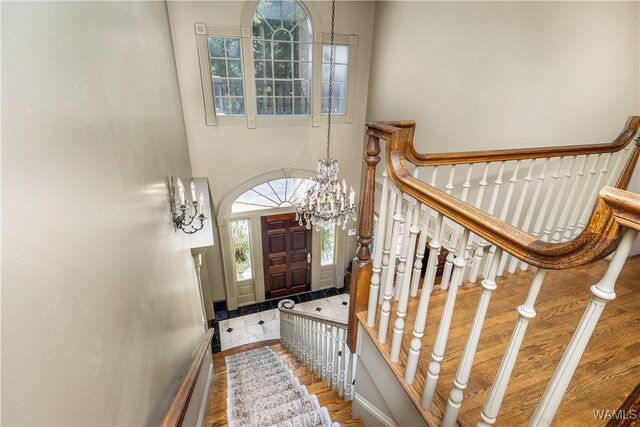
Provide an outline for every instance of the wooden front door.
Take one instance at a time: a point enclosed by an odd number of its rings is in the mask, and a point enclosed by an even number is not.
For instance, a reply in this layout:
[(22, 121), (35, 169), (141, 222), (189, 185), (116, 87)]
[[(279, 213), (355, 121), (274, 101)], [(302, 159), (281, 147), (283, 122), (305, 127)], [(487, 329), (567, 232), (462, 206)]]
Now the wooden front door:
[(295, 213), (265, 216), (261, 218), (262, 228), (263, 254), (265, 286), (265, 299), (272, 299), (308, 291), (311, 289), (311, 252), (312, 230), (300, 225), (295, 219)]

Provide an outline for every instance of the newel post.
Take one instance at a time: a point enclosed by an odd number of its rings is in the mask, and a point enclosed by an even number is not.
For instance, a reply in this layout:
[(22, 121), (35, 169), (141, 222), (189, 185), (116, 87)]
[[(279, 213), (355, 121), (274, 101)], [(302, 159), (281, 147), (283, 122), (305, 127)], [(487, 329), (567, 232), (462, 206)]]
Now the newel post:
[(375, 182), (376, 167), (380, 160), (380, 143), (377, 137), (369, 136), (365, 151), (364, 160), (366, 166), (359, 212), (359, 219), (358, 240), (359, 246), (352, 264), (352, 270), (350, 290), (350, 300), (347, 343), (351, 352), (356, 353), (356, 345), (358, 321), (356, 315), (359, 312), (367, 310), (370, 284), (372, 275), (372, 266), (370, 246), (372, 240), (374, 216)]

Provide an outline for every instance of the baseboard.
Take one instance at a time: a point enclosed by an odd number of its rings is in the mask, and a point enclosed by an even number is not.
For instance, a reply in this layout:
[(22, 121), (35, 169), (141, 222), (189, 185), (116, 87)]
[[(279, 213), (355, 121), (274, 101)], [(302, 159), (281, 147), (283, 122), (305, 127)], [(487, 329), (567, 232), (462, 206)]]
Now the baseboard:
[(213, 370), (213, 364), (209, 362), (208, 367), (207, 380), (205, 388), (205, 393), (203, 394), (203, 398), (202, 403), (200, 407), (200, 412), (198, 418), (198, 426), (207, 426), (206, 417), (209, 411), (209, 397), (211, 389), (212, 378)]
[(381, 425), (389, 427), (398, 427), (393, 421), (364, 398), (356, 392), (354, 394), (354, 401), (362, 407), (362, 409), (366, 411), (372, 416), (379, 421)]

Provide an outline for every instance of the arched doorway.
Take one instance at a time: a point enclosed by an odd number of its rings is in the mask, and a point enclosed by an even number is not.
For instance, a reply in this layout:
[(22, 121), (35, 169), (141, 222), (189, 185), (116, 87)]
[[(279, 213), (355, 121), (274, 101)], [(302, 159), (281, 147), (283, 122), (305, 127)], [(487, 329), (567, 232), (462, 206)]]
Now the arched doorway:
[[(273, 292), (274, 288), (304, 292), (301, 281), (302, 270), (306, 263), (309, 270), (310, 281), (308, 290), (316, 290), (344, 286), (344, 276), (338, 273), (344, 271), (345, 261), (346, 232), (339, 230), (319, 231), (309, 230), (309, 252), (296, 254), (299, 259), (291, 257), (291, 262), (298, 263), (290, 268), (289, 276), (283, 275), (276, 279), (284, 281), (274, 286), (269, 275), (271, 261), (265, 264), (265, 229), (263, 225), (266, 218), (295, 213), (295, 205), (301, 193), (302, 185), (314, 172), (308, 170), (288, 168), (260, 174), (236, 186), (223, 197), (220, 204), (218, 219), (228, 307), (233, 310), (240, 306), (261, 302), (269, 297), (276, 298), (284, 295), (288, 295), (287, 291)], [(300, 232), (305, 231), (295, 223), (294, 228)], [(296, 250), (290, 247), (286, 253), (293, 254)]]

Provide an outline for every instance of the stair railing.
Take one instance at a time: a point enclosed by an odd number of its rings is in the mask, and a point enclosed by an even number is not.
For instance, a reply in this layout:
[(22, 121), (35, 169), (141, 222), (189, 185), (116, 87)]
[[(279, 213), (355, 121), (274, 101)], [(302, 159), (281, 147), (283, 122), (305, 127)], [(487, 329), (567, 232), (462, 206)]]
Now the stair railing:
[(278, 307), (280, 311), (280, 338), (283, 345), (302, 363), (320, 379), (326, 382), (328, 386), (337, 391), (338, 395), (346, 400), (353, 399), (355, 380), (355, 354), (351, 352), (346, 343), (347, 331), (347, 323), (315, 314), (294, 310), (295, 302), (289, 299), (279, 301)]
[[(362, 322), (371, 328), (378, 327), (374, 335), (381, 345), (391, 338), (389, 361), (398, 364), (402, 340), (407, 332), (413, 335), (406, 359), (403, 382), (409, 387), (416, 379), (430, 296), (435, 285), (436, 267), (441, 248), (449, 250), (440, 286), (447, 294), (422, 391), (420, 405), (425, 410), (431, 409), (435, 396), (458, 290), (465, 277), (473, 281), (482, 274), (482, 292), (444, 413), (442, 425), (454, 425), (457, 419), (492, 294), (503, 271), (536, 267), (527, 298), (517, 309), (519, 316), (510, 341), (479, 419), (479, 425), (492, 425), (496, 420), (528, 323), (536, 314), (534, 306), (547, 270), (567, 269), (597, 261), (617, 250), (605, 277), (592, 288), (594, 299), (587, 310), (589, 319), (579, 326), (562, 362), (532, 419), (533, 425), (548, 425), (553, 417), (604, 304), (614, 296), (613, 287), (639, 227), (640, 197), (622, 190), (627, 188), (640, 154), (640, 137), (632, 144), (640, 126), (640, 117), (630, 117), (622, 133), (612, 143), (548, 148), (441, 154), (418, 154), (413, 145), (415, 122), (371, 122), (367, 124), (368, 142), (365, 148), (365, 172), (361, 205), (357, 256), (354, 262), (348, 344), (355, 351), (357, 314), (366, 312)], [(380, 236), (372, 261), (369, 246), (373, 239), (375, 168), (380, 159), (380, 140), (386, 141), (386, 171), (383, 176), (376, 236)], [(404, 330), (408, 298), (417, 296), (427, 240), (429, 253), (413, 331)], [(395, 317), (391, 312), (392, 297), (397, 301)], [(402, 223), (406, 232), (400, 233)]]

